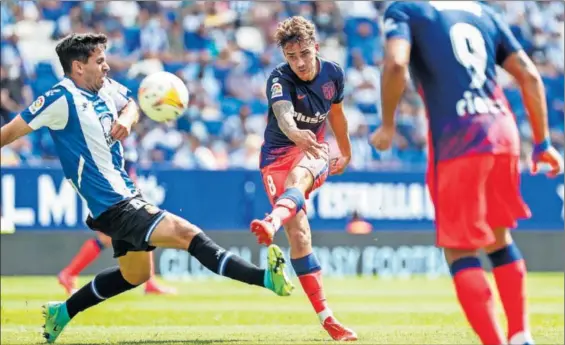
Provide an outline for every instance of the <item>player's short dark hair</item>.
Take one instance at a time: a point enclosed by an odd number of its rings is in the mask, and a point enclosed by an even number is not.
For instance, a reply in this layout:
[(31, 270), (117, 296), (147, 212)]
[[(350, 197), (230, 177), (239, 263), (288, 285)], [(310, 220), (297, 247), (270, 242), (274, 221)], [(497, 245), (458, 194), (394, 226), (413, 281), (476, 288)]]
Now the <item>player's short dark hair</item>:
[(279, 46), (284, 48), (285, 45), (290, 42), (304, 42), (315, 41), (316, 30), (314, 25), (312, 22), (301, 16), (293, 16), (279, 23), (274, 36), (276, 41)]
[(103, 34), (90, 33), (78, 34), (73, 33), (62, 39), (56, 46), (56, 52), (65, 74), (70, 74), (72, 70), (72, 65), (73, 61), (78, 61), (86, 63), (91, 54), (99, 45), (103, 45), (105, 49), (107, 42), (107, 36)]

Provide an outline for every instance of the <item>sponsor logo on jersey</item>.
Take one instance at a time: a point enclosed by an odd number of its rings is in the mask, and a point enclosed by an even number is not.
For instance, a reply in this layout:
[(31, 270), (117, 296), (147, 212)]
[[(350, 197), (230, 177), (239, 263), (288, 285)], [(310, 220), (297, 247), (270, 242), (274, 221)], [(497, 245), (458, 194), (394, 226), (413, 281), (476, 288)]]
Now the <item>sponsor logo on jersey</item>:
[(323, 114), (319, 112), (318, 112), (312, 117), (305, 116), (304, 114), (297, 112), (295, 112), (294, 117), (297, 122), (307, 123), (314, 124), (321, 123), (326, 120), (327, 117), (329, 113), (329, 111)]
[(456, 112), (459, 117), (463, 117), (468, 115), (487, 114), (491, 114), (495, 115), (502, 114), (509, 114), (509, 111), (503, 101), (499, 99), (493, 99), (479, 95), (475, 95), (470, 91), (465, 91), (463, 96), (456, 104)]

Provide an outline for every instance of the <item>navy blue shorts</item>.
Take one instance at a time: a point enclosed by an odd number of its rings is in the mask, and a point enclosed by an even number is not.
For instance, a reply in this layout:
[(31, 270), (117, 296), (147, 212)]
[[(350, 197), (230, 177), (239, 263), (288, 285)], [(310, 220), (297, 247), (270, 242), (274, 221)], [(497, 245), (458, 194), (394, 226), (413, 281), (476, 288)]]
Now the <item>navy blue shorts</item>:
[(156, 227), (165, 215), (165, 212), (157, 207), (147, 202), (140, 196), (134, 196), (134, 197), (124, 200), (112, 206), (95, 219), (88, 217), (86, 223), (92, 230), (99, 231), (111, 237), (114, 251), (114, 258), (126, 255), (130, 251), (153, 251), (155, 247), (149, 245), (149, 238)]

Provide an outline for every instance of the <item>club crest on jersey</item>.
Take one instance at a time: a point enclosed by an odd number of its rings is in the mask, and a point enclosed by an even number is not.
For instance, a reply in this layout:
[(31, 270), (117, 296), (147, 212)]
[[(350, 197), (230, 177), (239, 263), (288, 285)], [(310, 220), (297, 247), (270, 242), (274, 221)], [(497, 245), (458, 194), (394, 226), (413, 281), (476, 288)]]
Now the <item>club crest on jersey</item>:
[(322, 87), (322, 89), (325, 99), (330, 100), (332, 100), (335, 94), (335, 86), (333, 82), (326, 82)]
[(281, 97), (283, 94), (282, 85), (279, 83), (274, 83), (271, 87), (271, 98)]
[(100, 115), (99, 120), (101, 124), (104, 135), (106, 142), (109, 147), (113, 145), (116, 141), (111, 135), (111, 131), (113, 123), (113, 118), (111, 113), (104, 113)]
[(44, 106), (45, 102), (45, 97), (43, 96), (39, 96), (36, 101), (35, 100), (29, 108), (29, 110), (31, 114), (35, 114), (38, 111)]
[(146, 204), (144, 208), (150, 215), (154, 215), (158, 213), (159, 213), (160, 209), (159, 208), (155, 206), (150, 204)]

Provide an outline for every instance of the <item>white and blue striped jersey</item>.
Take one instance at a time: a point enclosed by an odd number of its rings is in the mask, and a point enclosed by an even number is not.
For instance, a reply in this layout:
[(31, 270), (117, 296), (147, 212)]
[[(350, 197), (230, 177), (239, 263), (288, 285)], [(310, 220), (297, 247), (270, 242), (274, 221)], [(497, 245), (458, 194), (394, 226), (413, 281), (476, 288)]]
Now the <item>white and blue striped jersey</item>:
[(111, 137), (110, 133), (113, 123), (118, 118), (118, 114), (129, 102), (131, 93), (126, 87), (108, 78), (100, 91), (96, 94), (76, 86), (72, 80), (65, 78), (40, 97), (28, 108), (20, 114), (32, 129), (36, 130), (47, 126), (54, 142), (65, 176), (86, 202), (94, 219), (113, 205), (136, 194), (138, 191), (124, 169), (124, 158), (122, 144)]

